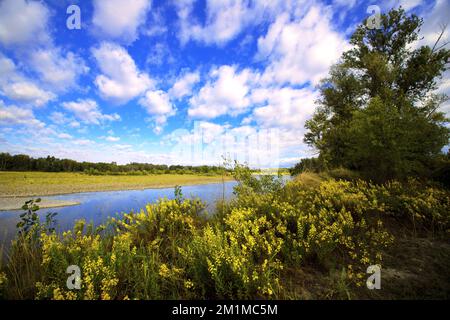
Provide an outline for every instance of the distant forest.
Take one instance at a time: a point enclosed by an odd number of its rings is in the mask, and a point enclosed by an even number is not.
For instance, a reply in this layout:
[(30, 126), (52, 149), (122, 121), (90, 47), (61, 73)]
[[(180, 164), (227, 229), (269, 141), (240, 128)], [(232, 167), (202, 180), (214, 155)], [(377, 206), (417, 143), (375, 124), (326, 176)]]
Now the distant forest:
[(224, 168), (219, 166), (208, 166), (204, 165), (200, 166), (165, 165), (144, 163), (132, 163), (123, 165), (119, 165), (115, 162), (109, 163), (103, 163), (81, 162), (69, 159), (60, 159), (50, 156), (43, 158), (33, 158), (25, 154), (11, 155), (8, 153), (0, 153), (0, 171), (31, 171), (54, 172), (82, 172), (93, 175), (112, 174), (163, 174), (167, 173), (188, 174), (218, 174), (223, 172)]

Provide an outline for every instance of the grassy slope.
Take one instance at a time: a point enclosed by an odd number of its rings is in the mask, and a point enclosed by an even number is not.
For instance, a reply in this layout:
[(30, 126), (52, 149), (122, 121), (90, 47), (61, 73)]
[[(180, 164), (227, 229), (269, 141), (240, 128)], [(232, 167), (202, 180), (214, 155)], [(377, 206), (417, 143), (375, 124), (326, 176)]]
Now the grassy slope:
[[(176, 185), (189, 185), (213, 183), (222, 181), (222, 176), (191, 175), (169, 174), (134, 176), (92, 176), (80, 173), (69, 173), (31, 172), (0, 172), (0, 197), (30, 196), (43, 195), (50, 195), (71, 193), (97, 191), (120, 190), (127, 190), (147, 188), (153, 188), (172, 187)], [(226, 180), (230, 180), (230, 177), (225, 177)]]

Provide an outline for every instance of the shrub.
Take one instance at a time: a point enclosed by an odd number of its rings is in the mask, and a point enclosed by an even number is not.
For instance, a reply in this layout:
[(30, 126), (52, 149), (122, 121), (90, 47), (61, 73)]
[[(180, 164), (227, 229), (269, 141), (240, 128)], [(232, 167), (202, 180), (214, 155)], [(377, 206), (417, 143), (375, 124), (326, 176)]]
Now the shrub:
[(408, 221), (413, 223), (414, 228), (423, 228), (430, 231), (436, 230), (439, 231), (450, 231), (450, 194), (448, 190), (438, 188), (432, 185), (426, 184), (414, 179), (410, 179), (404, 183), (396, 181), (389, 182), (376, 188), (378, 202), (380, 207), (384, 207), (385, 213), (399, 220)]
[(278, 272), (283, 268), (277, 257), (282, 245), (283, 240), (275, 235), (275, 230), (270, 222), (264, 217), (257, 217), (252, 210), (234, 209), (225, 220), (225, 231), (210, 226), (206, 227), (201, 235), (195, 237), (191, 244), (185, 251), (181, 250), (182, 254), (187, 258), (188, 271), (197, 287), (198, 294), (205, 298), (212, 297), (224, 299), (229, 298), (235, 298), (242, 299), (260, 297), (271, 297), (280, 289)]

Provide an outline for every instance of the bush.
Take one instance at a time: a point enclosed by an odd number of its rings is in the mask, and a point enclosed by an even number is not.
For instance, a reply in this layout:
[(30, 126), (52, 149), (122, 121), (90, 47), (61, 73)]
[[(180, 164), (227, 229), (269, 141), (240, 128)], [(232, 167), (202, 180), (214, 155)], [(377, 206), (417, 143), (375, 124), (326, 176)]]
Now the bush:
[(406, 221), (412, 223), (415, 230), (419, 228), (429, 231), (450, 231), (450, 192), (432, 185), (424, 183), (414, 179), (410, 179), (404, 183), (396, 181), (389, 182), (376, 188), (376, 196), (380, 207), (384, 208), (384, 212), (400, 221)]
[(355, 181), (361, 179), (361, 177), (359, 173), (345, 168), (337, 168), (327, 171), (327, 173), (331, 178), (338, 180), (353, 181)]
[(197, 287), (199, 296), (206, 298), (235, 299), (261, 298), (273, 296), (280, 288), (278, 272), (282, 269), (282, 265), (277, 256), (281, 248), (283, 240), (275, 235), (277, 229), (264, 217), (258, 217), (251, 209), (234, 209), (225, 220), (225, 231), (218, 228), (206, 227), (201, 235), (195, 237), (191, 245), (183, 252), (189, 267), (188, 271)]

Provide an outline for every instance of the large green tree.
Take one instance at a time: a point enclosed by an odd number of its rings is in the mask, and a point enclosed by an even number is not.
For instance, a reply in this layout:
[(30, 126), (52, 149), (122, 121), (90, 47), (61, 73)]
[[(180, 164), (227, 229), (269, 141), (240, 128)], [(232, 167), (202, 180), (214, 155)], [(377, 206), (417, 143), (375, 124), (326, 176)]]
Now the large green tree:
[(437, 41), (434, 46), (417, 46), (422, 19), (414, 15), (407, 16), (403, 9), (399, 8), (382, 15), (380, 29), (371, 29), (364, 23), (357, 28), (350, 41), (352, 48), (343, 54), (339, 62), (331, 68), (328, 78), (322, 80), (319, 89), (321, 93), (316, 111), (311, 120), (306, 122), (305, 142), (319, 150), (319, 159), (329, 167), (341, 166), (361, 171), (369, 178), (379, 180), (404, 177), (411, 174), (421, 174), (427, 169), (428, 164), (448, 142), (449, 131), (445, 126), (446, 118), (437, 108), (447, 97), (433, 94), (439, 80), (448, 67), (450, 51)]

